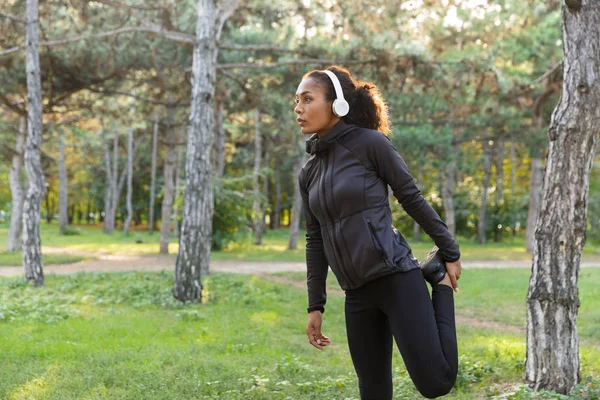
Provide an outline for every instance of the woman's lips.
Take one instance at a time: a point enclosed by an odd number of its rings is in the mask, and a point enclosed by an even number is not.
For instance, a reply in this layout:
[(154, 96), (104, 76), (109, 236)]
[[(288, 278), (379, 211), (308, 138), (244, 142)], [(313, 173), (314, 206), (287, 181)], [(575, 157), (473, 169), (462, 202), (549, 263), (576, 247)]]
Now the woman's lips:
[(303, 126), (306, 122), (305, 120), (299, 118), (298, 117), (297, 122), (300, 126)]

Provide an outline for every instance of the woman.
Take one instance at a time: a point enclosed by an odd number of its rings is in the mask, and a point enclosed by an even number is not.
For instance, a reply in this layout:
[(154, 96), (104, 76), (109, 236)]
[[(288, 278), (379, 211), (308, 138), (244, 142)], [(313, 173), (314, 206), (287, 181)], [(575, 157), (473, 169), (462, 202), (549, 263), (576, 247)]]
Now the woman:
[[(459, 246), (438, 215), (422, 196), (408, 170), (407, 166), (387, 137), (389, 130), (387, 108), (378, 89), (372, 84), (355, 80), (347, 70), (333, 66), (324, 71), (315, 70), (305, 74), (297, 89), (295, 110), (302, 133), (313, 135), (306, 141), (306, 149), (311, 155), (298, 176), (306, 217), (306, 250), (309, 317), (306, 330), (310, 343), (319, 350), (330, 344), (330, 339), (321, 332), (326, 295), (325, 284), (329, 265), (345, 292), (345, 311), (347, 335), (351, 357), (358, 377), (361, 399), (392, 399), (392, 336), (397, 345), (416, 388), (426, 397), (433, 398), (447, 394), (455, 382), (458, 365), (453, 296), (461, 271)], [(388, 196), (388, 184), (405, 210), (430, 236), (439, 248), (438, 256), (446, 262), (430, 262), (421, 270), (406, 240), (392, 225)], [(432, 299), (428, 293), (423, 277), (432, 284)]]

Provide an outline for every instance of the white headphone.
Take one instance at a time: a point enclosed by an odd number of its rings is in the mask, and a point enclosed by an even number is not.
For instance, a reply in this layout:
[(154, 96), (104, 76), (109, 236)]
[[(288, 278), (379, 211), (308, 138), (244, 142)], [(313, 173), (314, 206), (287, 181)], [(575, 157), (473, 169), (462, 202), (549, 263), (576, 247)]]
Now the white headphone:
[(322, 72), (329, 76), (333, 84), (336, 94), (336, 98), (333, 103), (332, 106), (333, 113), (338, 117), (342, 117), (347, 115), (350, 108), (348, 102), (345, 100), (341, 86), (341, 85), (337, 77), (332, 71), (326, 70), (322, 70)]

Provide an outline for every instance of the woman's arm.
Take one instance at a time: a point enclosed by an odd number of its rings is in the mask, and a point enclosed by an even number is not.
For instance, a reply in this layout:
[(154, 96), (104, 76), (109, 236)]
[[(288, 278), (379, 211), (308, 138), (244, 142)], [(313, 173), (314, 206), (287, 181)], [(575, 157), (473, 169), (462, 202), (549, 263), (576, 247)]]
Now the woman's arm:
[(309, 205), (308, 198), (303, 171), (300, 171), (299, 180), (300, 191), (303, 203), (306, 220), (306, 252), (307, 274), (308, 300), (308, 312), (318, 310), (324, 313), (324, 307), (326, 303), (326, 280), (329, 266), (324, 251), (323, 241), (319, 222), (311, 211)]
[(394, 195), (407, 213), (415, 220), (434, 241), (440, 250), (440, 253), (447, 262), (454, 262), (460, 260), (460, 253), (458, 244), (448, 230), (446, 226), (437, 213), (424, 198), (415, 183), (414, 178), (410, 175), (408, 167), (388, 138), (381, 134), (373, 137), (367, 151), (367, 156), (374, 166), (379, 176), (391, 186)]

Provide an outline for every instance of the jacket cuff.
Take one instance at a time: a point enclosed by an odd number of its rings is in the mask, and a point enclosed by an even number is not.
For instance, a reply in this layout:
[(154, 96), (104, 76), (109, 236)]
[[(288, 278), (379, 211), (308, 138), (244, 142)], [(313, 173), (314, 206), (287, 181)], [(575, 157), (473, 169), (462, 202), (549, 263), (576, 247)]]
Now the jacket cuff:
[(324, 307), (320, 306), (315, 306), (311, 307), (308, 307), (307, 309), (308, 313), (312, 312), (313, 311), (321, 311), (321, 313), (324, 313), (325, 310)]

